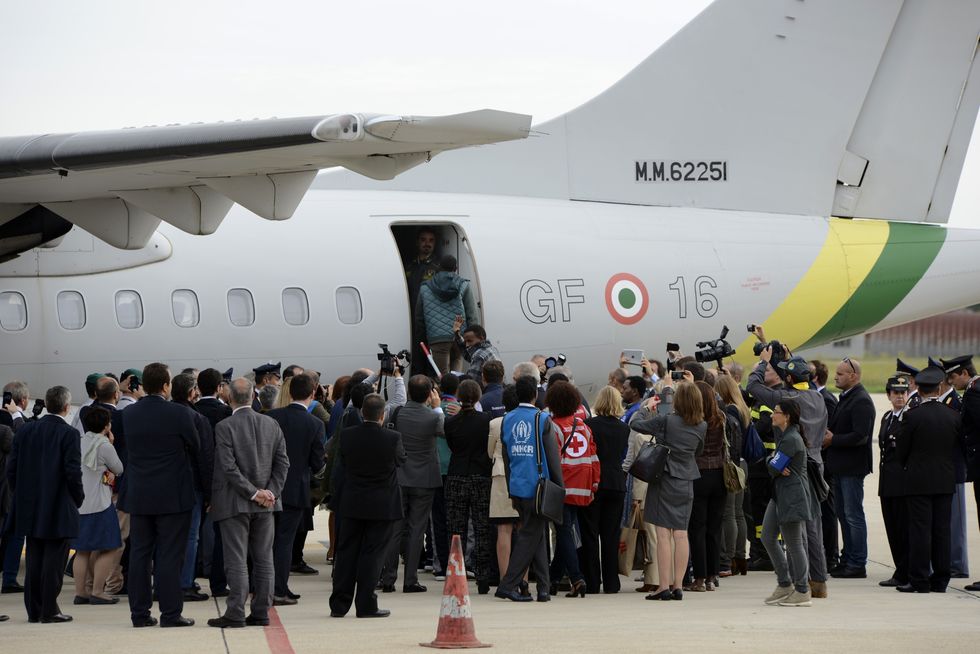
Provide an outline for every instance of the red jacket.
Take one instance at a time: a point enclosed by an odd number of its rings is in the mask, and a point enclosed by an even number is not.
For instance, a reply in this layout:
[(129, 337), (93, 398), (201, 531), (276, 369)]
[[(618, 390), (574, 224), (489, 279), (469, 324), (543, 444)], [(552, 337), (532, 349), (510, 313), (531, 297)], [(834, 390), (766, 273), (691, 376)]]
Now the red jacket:
[[(591, 504), (600, 480), (600, 466), (595, 443), (591, 430), (577, 413), (576, 415), (559, 418), (552, 417), (553, 422), (559, 427), (562, 435), (558, 442), (560, 452), (568, 440), (568, 446), (561, 455), (562, 473), (566, 492), (565, 505), (586, 506)], [(575, 425), (575, 433), (572, 437), (573, 421)]]

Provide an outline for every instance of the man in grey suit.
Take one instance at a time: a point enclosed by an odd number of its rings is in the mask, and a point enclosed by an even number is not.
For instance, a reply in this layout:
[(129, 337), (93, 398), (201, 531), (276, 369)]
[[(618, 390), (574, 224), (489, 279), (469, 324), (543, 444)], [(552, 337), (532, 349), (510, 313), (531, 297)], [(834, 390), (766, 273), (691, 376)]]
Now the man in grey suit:
[[(213, 479), (211, 514), (221, 531), (225, 567), (229, 588), (225, 615), (207, 621), (209, 626), (223, 628), (269, 625), (268, 611), (272, 603), (274, 572), (272, 549), (275, 529), (273, 512), (282, 510), (280, 495), (285, 482), (289, 466), (284, 437), (278, 423), (273, 419), (252, 410), (253, 386), (247, 379), (239, 378), (231, 383), (230, 399), (233, 415), (217, 424), (215, 431), (215, 467)], [(250, 615), (245, 616), (244, 606), (249, 590), (249, 576), (246, 564), (248, 557), (252, 562), (252, 581), (254, 589)]]
[(405, 570), (403, 582), (403, 593), (424, 592), (428, 589), (419, 583), (417, 571), (422, 547), (422, 537), (427, 526), (436, 488), (443, 486), (436, 447), (436, 438), (444, 437), (444, 416), (440, 408), (441, 399), (431, 380), (424, 375), (413, 375), (408, 382), (408, 403), (392, 412), (388, 427), (401, 433), (407, 460), (397, 471), (398, 483), (401, 488), (404, 517), (394, 532), (402, 535), (391, 540), (381, 579), (382, 592), (393, 592), (396, 580), (399, 552), (403, 549), (405, 553)]

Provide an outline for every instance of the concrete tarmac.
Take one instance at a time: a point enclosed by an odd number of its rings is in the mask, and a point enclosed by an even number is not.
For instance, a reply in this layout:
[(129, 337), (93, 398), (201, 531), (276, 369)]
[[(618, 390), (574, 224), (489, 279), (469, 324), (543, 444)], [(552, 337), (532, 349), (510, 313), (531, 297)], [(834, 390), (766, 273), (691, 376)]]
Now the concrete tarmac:
[[(663, 646), (676, 650), (743, 652), (791, 651), (797, 652), (976, 652), (980, 641), (980, 594), (963, 591), (964, 585), (980, 578), (980, 542), (975, 503), (968, 501), (971, 579), (953, 579), (946, 594), (907, 595), (876, 585), (893, 571), (876, 493), (877, 473), (866, 479), (865, 507), (869, 529), (868, 579), (858, 580), (830, 580), (828, 599), (814, 600), (811, 608), (769, 607), (762, 602), (775, 586), (774, 573), (760, 572), (724, 579), (719, 590), (709, 593), (686, 593), (682, 602), (647, 601), (632, 589), (640, 585), (624, 577), (620, 594), (568, 599), (561, 594), (549, 603), (514, 603), (476, 594), (475, 582), (469, 584), (477, 637), (502, 652), (651, 652)], [(185, 604), (184, 615), (198, 621), (194, 627), (178, 629), (132, 629), (125, 598), (116, 606), (72, 606), (73, 582), (67, 578), (61, 598), (61, 609), (75, 617), (69, 624), (28, 624), (21, 595), (0, 595), (0, 612), (11, 616), (10, 622), (0, 623), (0, 653), (67, 652), (74, 654), (117, 652), (226, 652), (232, 654), (355, 652), (416, 652), (435, 637), (443, 586), (426, 573), (419, 578), (430, 590), (423, 594), (379, 594), (381, 607), (393, 612), (385, 619), (329, 618), (330, 568), (325, 562), (326, 514), (319, 511), (306, 547), (306, 560), (321, 572), (318, 576), (291, 576), (290, 587), (302, 596), (297, 605), (274, 609), (279, 623), (271, 627), (222, 630), (206, 627), (206, 619), (221, 615), (224, 599)], [(875, 401), (884, 410), (881, 396)]]

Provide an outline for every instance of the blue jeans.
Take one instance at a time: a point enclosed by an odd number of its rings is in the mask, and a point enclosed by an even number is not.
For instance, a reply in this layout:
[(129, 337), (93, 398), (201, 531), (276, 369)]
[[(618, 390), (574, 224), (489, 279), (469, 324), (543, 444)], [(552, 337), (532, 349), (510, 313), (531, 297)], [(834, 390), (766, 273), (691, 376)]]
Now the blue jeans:
[(867, 544), (868, 534), (867, 525), (863, 507), (864, 489), (864, 476), (848, 476), (838, 475), (834, 477), (835, 511), (840, 522), (843, 541), (843, 548), (841, 554), (841, 562), (848, 568), (864, 568), (867, 562), (868, 550)]
[(575, 531), (577, 527), (577, 506), (565, 504), (563, 508), (563, 524), (555, 525), (556, 531), (556, 552), (551, 564), (550, 577), (553, 583), (558, 583), (565, 571), (572, 583), (584, 580), (584, 576), (580, 568), (575, 539)]
[(186, 590), (191, 589), (194, 583), (196, 566), (196, 562), (202, 511), (203, 507), (203, 495), (199, 492), (195, 492), (195, 503), (191, 511), (191, 520), (184, 560), (181, 575), (181, 589)]

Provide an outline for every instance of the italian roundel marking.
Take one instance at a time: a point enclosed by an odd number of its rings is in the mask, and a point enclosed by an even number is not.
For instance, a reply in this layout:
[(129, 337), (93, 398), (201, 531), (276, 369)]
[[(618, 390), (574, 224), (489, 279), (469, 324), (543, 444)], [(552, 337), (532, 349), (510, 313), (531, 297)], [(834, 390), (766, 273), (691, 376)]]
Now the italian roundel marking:
[(605, 297), (607, 308), (611, 316), (618, 322), (625, 325), (631, 325), (640, 321), (646, 313), (649, 307), (649, 296), (646, 288), (639, 278), (629, 273), (618, 273), (610, 278), (605, 289)]

